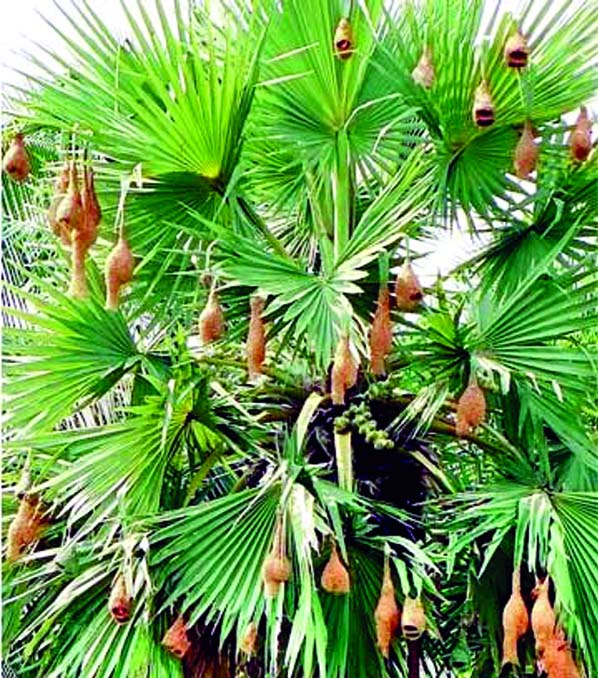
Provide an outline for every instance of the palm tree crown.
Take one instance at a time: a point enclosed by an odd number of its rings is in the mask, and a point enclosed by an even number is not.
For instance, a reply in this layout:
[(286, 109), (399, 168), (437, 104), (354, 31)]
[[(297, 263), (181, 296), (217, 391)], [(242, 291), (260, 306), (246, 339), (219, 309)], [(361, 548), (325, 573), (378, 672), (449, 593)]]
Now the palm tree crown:
[[(596, 90), (595, 5), (587, 0), (554, 8), (549, 0), (525, 0), (514, 15), (480, 0), (385, 3), (381, 0), (237, 0), (221, 3), (166, 1), (123, 3), (129, 38), (116, 40), (97, 6), (84, 0), (64, 11), (63, 49), (30, 56), (33, 76), (11, 99), (3, 167), (5, 372), (4, 649), (7, 665), (30, 678), (244, 676), (372, 677), (546, 675), (550, 678), (598, 677), (598, 257), (597, 155), (592, 145), (592, 111), (585, 108)], [(475, 245), (449, 274), (424, 275), (427, 250), (445, 233), (469, 233)]]

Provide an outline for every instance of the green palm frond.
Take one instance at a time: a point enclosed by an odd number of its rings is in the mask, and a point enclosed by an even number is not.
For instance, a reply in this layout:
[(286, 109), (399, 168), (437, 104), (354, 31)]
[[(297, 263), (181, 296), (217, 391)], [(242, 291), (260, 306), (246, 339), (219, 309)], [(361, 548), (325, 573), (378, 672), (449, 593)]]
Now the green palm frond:
[[(581, 350), (573, 344), (563, 345), (562, 341), (575, 333), (590, 327), (595, 323), (594, 313), (588, 308), (588, 298), (596, 298), (595, 274), (585, 266), (579, 273), (573, 271), (547, 279), (546, 272), (562, 247), (560, 242), (519, 280), (517, 290), (507, 293), (499, 286), (494, 286), (471, 305), (471, 314), (468, 323), (452, 317), (448, 312), (434, 311), (427, 313), (417, 334), (426, 332), (426, 341), (419, 340), (412, 346), (416, 353), (416, 364), (423, 364), (434, 373), (437, 380), (463, 378), (478, 363), (500, 374), (506, 370), (518, 379), (528, 379), (558, 384), (575, 392), (585, 391), (596, 379), (596, 357), (591, 351)], [(569, 240), (570, 231), (563, 240)]]
[[(119, 45), (108, 26), (86, 5), (63, 13), (71, 31), (61, 34), (71, 51), (72, 63), (65, 72), (65, 57), (56, 53), (38, 66), (43, 75), (32, 79), (35, 86), (28, 105), (35, 116), (32, 128), (77, 129), (77, 140), (91, 139), (113, 162), (109, 171), (101, 168), (100, 194), (104, 204), (104, 226), (109, 232), (121, 180), (113, 167), (129, 172), (140, 163), (143, 175), (143, 189), (131, 190), (126, 229), (135, 254), (143, 261), (137, 272), (143, 292), (142, 308), (174, 303), (178, 291), (189, 300), (194, 295), (185, 275), (190, 270), (188, 253), (206, 235), (195, 231), (191, 242), (180, 230), (196, 225), (188, 216), (188, 209), (200, 210), (207, 218), (227, 219), (227, 211), (220, 215), (225, 196), (238, 165), (244, 137), (244, 126), (252, 104), (260, 52), (266, 25), (254, 14), (248, 24), (232, 11), (228, 12), (225, 31), (208, 30), (210, 19), (202, 10), (195, 11), (189, 27), (184, 20), (180, 2), (168, 3), (168, 12), (175, 12), (174, 26), (167, 18), (166, 4), (158, 3), (155, 26), (141, 2), (136, 15), (124, 5), (131, 40)], [(172, 291), (171, 280), (181, 273), (182, 289)], [(166, 260), (157, 254), (165, 250), (171, 252)], [(89, 97), (94, 97), (94, 106), (88, 106)]]
[[(227, 184), (237, 161), (243, 124), (251, 103), (256, 57), (259, 52), (263, 26), (257, 20), (248, 29), (257, 40), (238, 40), (238, 31), (243, 28), (234, 21), (234, 14), (228, 15), (227, 30), (219, 34), (205, 30), (208, 18), (198, 9), (189, 27), (182, 19), (180, 3), (175, 1), (176, 27), (171, 26), (161, 3), (157, 4), (159, 20), (155, 25), (140, 2), (138, 6), (140, 19), (123, 5), (134, 42), (121, 45), (114, 39), (109, 28), (89, 7), (64, 14), (70, 23), (73, 37), (64, 36), (78, 67), (62, 76), (50, 61), (40, 65), (45, 72), (40, 90), (30, 105), (36, 113), (36, 123), (63, 128), (78, 124), (83, 129), (89, 129), (108, 154), (131, 167), (141, 161), (149, 177), (173, 172), (188, 172)], [(84, 102), (93, 91), (95, 105), (89, 108)], [(60, 64), (65, 62), (57, 53), (53, 59)], [(196, 117), (199, 113), (203, 117), (198, 125)]]
[[(346, 295), (360, 293), (361, 289), (352, 282), (367, 275), (364, 267), (372, 261), (382, 249), (402, 237), (421, 213), (421, 205), (431, 198), (429, 168), (421, 154), (413, 154), (402, 166), (389, 186), (364, 213), (337, 260), (337, 264), (328, 275), (312, 273), (298, 262), (265, 251), (254, 241), (237, 237), (232, 240), (223, 229), (216, 230), (224, 239), (220, 249), (227, 256), (221, 268), (239, 284), (258, 287), (277, 297), (269, 308), (270, 315), (285, 307), (283, 322), (293, 327), (296, 339), (309, 336), (310, 346), (315, 347), (318, 364), (327, 365), (342, 324), (351, 314), (351, 305)], [(325, 260), (326, 244), (321, 241), (323, 249), (322, 259)]]
[(376, 636), (373, 620), (373, 614), (380, 591), (382, 559), (373, 555), (366, 550), (355, 547), (350, 552), (353, 579), (356, 583), (353, 594), (349, 598), (345, 597), (324, 596), (323, 603), (327, 626), (332, 629), (338, 629), (335, 643), (329, 645), (329, 676), (363, 675), (374, 670), (379, 675), (383, 675), (382, 661), (375, 651)]
[(351, 306), (345, 294), (357, 293), (360, 289), (351, 282), (353, 275), (346, 277), (341, 273), (325, 277), (308, 271), (298, 263), (267, 252), (251, 241), (238, 238), (222, 244), (222, 250), (229, 255), (222, 264), (224, 272), (240, 284), (258, 287), (276, 297), (269, 307), (269, 314), (285, 309), (283, 318), (284, 326), (291, 325), (296, 339), (308, 338), (309, 344), (315, 350), (318, 364), (323, 366), (328, 364), (343, 319), (350, 316)]
[(392, 245), (400, 238), (412, 230), (414, 222), (418, 221), (423, 213), (422, 206), (429, 205), (431, 200), (432, 174), (430, 159), (422, 152), (416, 151), (406, 158), (392, 179), (363, 213), (340, 256), (339, 266), (342, 271), (352, 271), (353, 278), (357, 279), (358, 275), (383, 249)]
[(79, 634), (72, 638), (64, 657), (48, 676), (57, 677), (77, 676), (80, 670), (94, 671), (94, 675), (108, 677), (116, 675), (133, 675), (145, 678), (182, 678), (183, 670), (180, 661), (169, 655), (159, 644), (155, 638), (152, 625), (142, 619), (121, 629), (108, 617), (105, 600), (101, 600), (101, 605), (91, 609), (92, 617), (90, 613), (85, 614), (76, 621), (70, 622), (77, 627)]
[[(390, 27), (380, 55), (380, 67), (387, 78), (398, 81), (408, 103), (417, 108), (438, 148), (438, 175), (443, 210), (455, 217), (458, 204), (466, 209), (473, 208), (485, 218), (495, 211), (504, 211), (504, 206), (496, 203), (496, 198), (508, 199), (507, 191), (519, 189), (505, 174), (511, 170), (511, 159), (518, 136), (513, 129), (529, 118), (538, 126), (550, 123), (565, 111), (573, 109), (591, 97), (596, 84), (591, 65), (596, 43), (590, 30), (592, 9), (589, 4), (557, 11), (551, 8), (550, 3), (525, 3), (517, 17), (502, 13), (498, 4), (488, 25), (483, 24), (484, 4), (481, 0), (450, 7), (438, 0), (431, 0), (419, 6), (409, 6)], [(503, 50), (506, 39), (519, 26), (529, 39), (531, 48), (530, 66), (520, 75), (504, 65)], [(487, 79), (496, 111), (496, 124), (489, 130), (477, 130), (472, 120), (473, 92), (482, 79)], [(430, 91), (424, 91), (412, 80), (411, 73), (427, 44), (431, 47), (437, 81)], [(563, 58), (564, 54), (575, 54), (575, 58)], [(454, 201), (449, 213), (449, 200)]]
[[(580, 168), (563, 167), (561, 156), (554, 160), (555, 167), (546, 169), (544, 181), (539, 182), (539, 191), (534, 200), (527, 200), (517, 205), (516, 210), (507, 223), (493, 222), (495, 235), (490, 244), (463, 266), (473, 266), (487, 288), (494, 286), (502, 288), (505, 292), (515, 289), (528, 271), (542, 260), (554, 246), (561, 242), (557, 262), (564, 266), (584, 265), (596, 250), (595, 244), (598, 237), (598, 206), (593, 188), (597, 156), (590, 159), (586, 165)], [(563, 238), (572, 230), (571, 237), (563, 242)]]
[[(598, 468), (598, 460), (594, 443), (590, 435), (588, 427), (580, 414), (584, 410), (586, 394), (576, 394), (569, 391), (566, 396), (561, 392), (556, 392), (553, 385), (542, 388), (525, 381), (517, 381), (515, 386), (516, 396), (513, 388), (504, 398), (513, 399), (518, 405), (517, 416), (510, 422), (510, 416), (506, 417), (507, 425), (511, 423), (508, 433), (511, 440), (529, 441), (540, 436), (539, 429), (546, 425), (563, 443), (586, 467), (587, 471)], [(532, 432), (526, 436), (524, 432), (529, 423), (532, 427)]]
[(45, 301), (22, 290), (13, 289), (13, 293), (30, 305), (35, 312), (11, 309), (6, 312), (27, 323), (27, 330), (7, 330), (8, 349), (7, 382), (5, 386), (9, 425), (27, 434), (49, 429), (80, 406), (82, 400), (98, 399), (138, 365), (140, 356), (122, 315), (105, 311), (96, 301), (82, 302), (71, 300), (47, 285), (38, 283), (52, 301)]
[(480, 304), (484, 314), (479, 316), (479, 334), (476, 340), (490, 358), (498, 361), (508, 369), (524, 374), (529, 373), (539, 378), (557, 381), (564, 386), (577, 390), (583, 389), (596, 378), (595, 357), (583, 351), (558, 345), (558, 340), (590, 326), (595, 322), (592, 312), (588, 313), (587, 298), (596, 295), (596, 286), (591, 276), (584, 272), (572, 278), (578, 285), (572, 289), (569, 274), (564, 277), (563, 283), (540, 280), (536, 276), (541, 267), (519, 284), (520, 288), (509, 298), (503, 298), (497, 305)]
[[(567, 561), (567, 571), (571, 586), (571, 599), (567, 600), (564, 595), (563, 607), (566, 612), (565, 619), (584, 654), (588, 659), (589, 671), (598, 671), (598, 662), (597, 611), (595, 606), (587, 604), (588, 594), (593, 597), (598, 593), (598, 573), (596, 557), (598, 538), (595, 516), (598, 509), (598, 499), (595, 493), (579, 493), (557, 494), (554, 499), (554, 508), (560, 522), (557, 529), (560, 533)], [(561, 554), (557, 550), (555, 561)]]
[[(54, 432), (34, 439), (10, 443), (11, 447), (35, 446), (37, 450), (63, 462), (62, 468), (45, 470), (48, 477), (41, 476), (36, 484), (64, 507), (74, 525), (86, 533), (101, 526), (108, 519), (114, 521), (125, 515), (150, 515), (169, 502), (168, 477), (173, 468), (188, 468), (183, 485), (187, 488), (188, 500), (192, 499), (214, 464), (225, 455), (250, 454), (255, 442), (243, 431), (241, 421), (238, 426), (232, 424), (230, 407), (223, 398), (210, 400), (206, 379), (199, 382), (194, 390), (177, 390), (172, 380), (165, 387), (150, 376), (160, 394), (146, 397), (144, 404), (130, 407), (124, 412), (128, 417), (120, 423), (87, 429), (83, 437), (79, 430)], [(180, 497), (174, 505), (183, 504)], [(84, 527), (78, 522), (85, 519)]]
[(247, 490), (188, 509), (160, 517), (152, 543), (154, 554), (154, 566), (160, 566), (161, 576), (169, 580), (169, 595), (165, 604), (180, 600), (181, 609), (188, 612), (192, 621), (207, 614), (207, 619), (219, 619), (221, 623), (221, 641), (225, 640), (238, 622), (239, 635), (243, 632), (249, 622), (258, 618), (263, 608), (262, 595), (261, 565), (270, 547), (280, 495), (280, 487), (272, 487), (269, 491)]
[[(94, 553), (88, 541), (78, 544), (68, 544), (60, 550), (45, 551), (34, 570), (25, 571), (14, 578), (10, 598), (24, 598), (27, 604), (27, 612), (17, 642), (22, 643), (27, 656), (36, 657), (41, 647), (50, 643), (58, 650), (50, 661), (42, 659), (40, 668), (49, 676), (75, 676), (88, 671), (105, 678), (130, 672), (140, 676), (165, 676), (180, 675), (180, 664), (174, 661), (156, 641), (154, 625), (149, 623), (147, 612), (151, 603), (151, 583), (147, 577), (147, 565), (143, 559), (127, 557), (127, 548), (122, 545), (106, 549), (101, 553)], [(122, 556), (121, 546), (125, 548), (124, 566), (125, 576), (130, 578), (130, 589), (134, 603), (131, 621), (123, 626), (118, 626), (110, 616), (108, 606), (111, 580), (120, 568), (118, 564)], [(49, 638), (46, 631), (50, 624), (56, 624), (56, 632)]]
[[(369, 107), (384, 106), (384, 118), (390, 112), (393, 120), (398, 121), (400, 117), (390, 89), (384, 91), (384, 84), (379, 83), (375, 95), (370, 98), (362, 94), (368, 86), (374, 95), (374, 74), (368, 67), (368, 56), (374, 44), (376, 26), (381, 15), (382, 3), (377, 0), (362, 7), (357, 7), (350, 17), (356, 46), (351, 58), (344, 61), (336, 57), (333, 43), (334, 33), (337, 23), (344, 15), (342, 3), (335, 0), (324, 1), (290, 2), (283, 12), (273, 17), (267, 55), (268, 61), (262, 77), (268, 86), (263, 93), (264, 101), (263, 114), (268, 123), (261, 130), (281, 144), (300, 145), (305, 158), (321, 154), (323, 145), (329, 150), (327, 157), (331, 161), (337, 132), (344, 127), (352, 138), (353, 125), (358, 126), (361, 116), (365, 125)], [(368, 137), (357, 133), (356, 137), (361, 141)], [(359, 150), (351, 145), (352, 152)], [(373, 120), (370, 128), (376, 126)]]
[(548, 571), (553, 577), (557, 594), (557, 605), (563, 623), (587, 654), (590, 666), (596, 666), (595, 610), (586, 604), (586, 591), (598, 588), (595, 562), (596, 528), (592, 517), (596, 509), (596, 498), (593, 493), (563, 492), (550, 495), (539, 488), (512, 483), (505, 483), (477, 492), (465, 494), (455, 497), (454, 514), (462, 533), (450, 546), (455, 554), (483, 536), (492, 537), (490, 543), (486, 545), (480, 576), (510, 532), (515, 532), (514, 553), (514, 565), (524, 562), (530, 571)]
[[(249, 161), (248, 180), (252, 193), (263, 196), (265, 205), (281, 217), (289, 218), (280, 208), (299, 203), (310, 203), (308, 218), (324, 222), (321, 231), (333, 217), (332, 191), (338, 156), (348, 157), (362, 177), (357, 177), (353, 169), (344, 178), (343, 192), (358, 180), (375, 175), (379, 172), (394, 173), (397, 164), (407, 153), (406, 146), (418, 138), (419, 130), (413, 112), (406, 107), (392, 83), (379, 77), (378, 71), (369, 61), (370, 53), (374, 49), (382, 8), (378, 1), (354, 7), (350, 17), (356, 48), (350, 59), (344, 61), (337, 58), (333, 46), (334, 29), (346, 10), (342, 3), (332, 0), (323, 3), (310, 1), (288, 3), (283, 13), (273, 15), (266, 47), (263, 81), (257, 92), (256, 106), (250, 120), (252, 134), (243, 156)], [(314, 196), (322, 193), (328, 197), (320, 202)]]
[[(25, 183), (17, 183), (11, 180), (6, 173), (2, 173), (2, 209), (5, 220), (9, 223), (15, 221), (23, 225), (37, 220), (36, 199), (40, 180), (47, 165), (56, 159), (53, 135), (42, 131), (28, 137), (25, 144), (30, 164), (30, 175)], [(7, 141), (10, 137), (10, 130), (3, 128), (3, 141)]]

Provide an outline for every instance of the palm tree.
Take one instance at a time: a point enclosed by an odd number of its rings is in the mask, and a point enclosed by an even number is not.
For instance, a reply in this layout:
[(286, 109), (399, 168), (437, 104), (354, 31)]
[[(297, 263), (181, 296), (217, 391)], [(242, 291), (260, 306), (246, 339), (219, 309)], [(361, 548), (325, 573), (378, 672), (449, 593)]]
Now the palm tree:
[[(501, 675), (598, 676), (598, 334), (596, 152), (574, 158), (571, 117), (596, 91), (594, 3), (582, 1), (555, 9), (550, 0), (526, 1), (513, 16), (478, 0), (423, 0), (420, 4), (337, 0), (233, 1), (217, 6), (156, 0), (155, 11), (123, 2), (131, 36), (122, 43), (85, 0), (64, 12), (63, 49), (31, 57), (35, 73), (13, 99), (5, 139), (23, 132), (32, 168), (27, 182), (16, 184), (3, 173), (6, 428), (3, 507), (7, 554), (4, 570), (4, 658), (17, 675), (44, 678), (219, 676), (497, 676)], [(65, 161), (95, 173), (102, 218), (96, 244), (77, 260), (77, 240), (92, 217), (76, 222), (66, 183), (53, 198), (53, 185)], [(427, 248), (449, 231), (469, 231), (476, 246), (455, 270), (421, 286)], [(127, 285), (128, 254), (109, 254), (120, 236), (134, 255), (133, 281)], [(64, 245), (44, 221), (49, 204), (65, 212), (57, 222)], [(68, 286), (72, 258), (89, 290)], [(113, 293), (106, 309), (102, 266)], [(577, 136), (590, 134), (582, 118)]]

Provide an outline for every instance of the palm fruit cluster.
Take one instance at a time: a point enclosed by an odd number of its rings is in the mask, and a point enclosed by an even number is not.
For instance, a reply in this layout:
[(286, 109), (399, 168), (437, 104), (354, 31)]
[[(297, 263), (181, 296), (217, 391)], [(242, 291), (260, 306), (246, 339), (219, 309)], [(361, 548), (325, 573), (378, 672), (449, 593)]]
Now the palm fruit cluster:
[(378, 428), (377, 424), (366, 402), (363, 401), (359, 404), (353, 404), (339, 417), (335, 418), (335, 429), (337, 433), (342, 433), (349, 429), (353, 429), (363, 436), (368, 443), (374, 446), (376, 450), (390, 449), (394, 448), (394, 443), (388, 434), (386, 430)]

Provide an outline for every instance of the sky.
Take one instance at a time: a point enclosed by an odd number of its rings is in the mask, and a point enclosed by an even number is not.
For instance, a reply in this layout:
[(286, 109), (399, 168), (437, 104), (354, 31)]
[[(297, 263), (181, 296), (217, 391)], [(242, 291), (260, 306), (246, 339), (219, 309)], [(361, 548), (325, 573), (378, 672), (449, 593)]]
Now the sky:
[[(30, 48), (32, 41), (49, 47), (60, 45), (60, 38), (47, 22), (49, 21), (57, 26), (66, 26), (62, 11), (68, 11), (73, 0), (12, 0), (0, 0), (0, 66), (2, 70), (2, 83), (19, 81), (19, 75), (15, 72), (25, 67), (27, 62), (21, 53), (24, 48)], [(88, 0), (90, 6), (106, 22), (113, 28), (115, 36), (125, 36), (126, 22), (120, 0)], [(524, 0), (502, 0), (501, 5), (505, 11), (517, 12), (524, 4)], [(551, 0), (551, 11), (563, 5), (573, 5), (584, 0)], [(155, 15), (154, 0), (143, 0), (144, 7), (150, 16)], [(491, 12), (496, 4), (496, 0), (487, 0), (487, 13)], [(135, 14), (136, 1), (128, 0), (127, 4)], [(218, 0), (211, 0), (212, 6), (218, 6)], [(166, 9), (170, 3), (166, 0), (163, 3)], [(386, 0), (390, 2), (401, 2), (404, 0)]]
[[(68, 26), (62, 11), (68, 11), (73, 0), (15, 0), (9, 4), (8, 0), (0, 0), (0, 64), (3, 84), (19, 82), (18, 70), (24, 70), (27, 65), (27, 60), (22, 53), (25, 49), (41, 55), (41, 50), (34, 48), (32, 42), (52, 48), (60, 45), (61, 39), (48, 22), (60, 27)], [(90, 7), (109, 25), (113, 28), (115, 36), (125, 36), (126, 19), (121, 6), (121, 0), (89, 0)], [(154, 0), (144, 0), (148, 13), (154, 15)], [(130, 7), (137, 3), (129, 2)]]
[[(61, 38), (51, 26), (64, 27), (68, 25), (63, 13), (69, 10), (73, 0), (12, 0), (0, 0), (0, 74), (3, 85), (23, 82), (20, 70), (30, 70), (24, 51), (30, 51), (43, 60), (43, 51), (39, 44), (54, 50), (61, 45)], [(467, 258), (479, 243), (473, 242), (465, 231), (453, 231), (431, 245), (429, 254), (421, 264), (420, 275), (428, 280), (423, 280), (424, 284), (431, 283), (437, 272), (445, 274), (454, 266)], [(112, 29), (115, 37), (123, 39), (126, 35), (126, 21), (121, 5), (121, 0), (88, 0), (90, 6)], [(582, 0), (551, 0), (550, 11), (554, 12), (565, 4), (570, 12)], [(501, 0), (503, 10), (513, 12), (516, 17), (525, 0)], [(155, 17), (154, 0), (143, 0), (147, 12)], [(487, 14), (493, 10), (497, 0), (487, 0)], [(136, 2), (128, 1), (128, 5), (134, 13)], [(166, 0), (162, 3), (167, 7), (171, 4)], [(212, 5), (217, 5), (219, 0), (212, 0)], [(399, 2), (403, 0), (388, 0)]]

